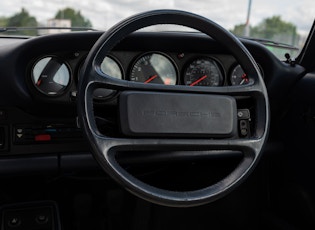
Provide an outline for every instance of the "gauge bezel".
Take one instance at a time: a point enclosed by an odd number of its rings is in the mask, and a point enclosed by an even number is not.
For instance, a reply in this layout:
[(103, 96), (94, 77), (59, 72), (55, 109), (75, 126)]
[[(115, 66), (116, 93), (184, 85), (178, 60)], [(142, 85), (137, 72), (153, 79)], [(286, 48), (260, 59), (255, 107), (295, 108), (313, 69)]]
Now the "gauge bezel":
[(136, 63), (142, 58), (149, 55), (157, 54), (162, 56), (166, 58), (170, 63), (174, 69), (175, 71), (175, 83), (169, 85), (178, 85), (180, 81), (179, 80), (179, 72), (178, 67), (176, 63), (173, 58), (169, 55), (163, 52), (157, 51), (147, 51), (149, 52), (140, 53), (140, 54), (135, 56), (129, 67), (128, 74), (128, 75), (126, 78), (126, 80), (140, 83), (144, 83), (140, 81), (135, 81), (131, 79), (132, 72), (135, 67)]
[(216, 58), (211, 56), (205, 55), (201, 55), (190, 58), (187, 62), (183, 67), (181, 77), (181, 84), (183, 85), (190, 86), (186, 84), (185, 77), (188, 67), (194, 62), (198, 60), (204, 59), (208, 59), (212, 60), (215, 64), (221, 76), (221, 77), (220, 81), (218, 85), (200, 86), (198, 87), (219, 87), (225, 85), (226, 79), (226, 73), (221, 62)]
[[(42, 95), (52, 98), (63, 96), (67, 92), (71, 85), (73, 81), (73, 72), (71, 67), (69, 63), (65, 60), (56, 55), (45, 55), (38, 58), (34, 61), (30, 70), (30, 79), (32, 87), (38, 92)], [(64, 87), (59, 91), (54, 94), (51, 94), (44, 91), (38, 88), (35, 82), (34, 71), (34, 70), (36, 67), (36, 66), (40, 61), (45, 59), (46, 58), (56, 59), (65, 66), (69, 74), (69, 80), (66, 86)]]

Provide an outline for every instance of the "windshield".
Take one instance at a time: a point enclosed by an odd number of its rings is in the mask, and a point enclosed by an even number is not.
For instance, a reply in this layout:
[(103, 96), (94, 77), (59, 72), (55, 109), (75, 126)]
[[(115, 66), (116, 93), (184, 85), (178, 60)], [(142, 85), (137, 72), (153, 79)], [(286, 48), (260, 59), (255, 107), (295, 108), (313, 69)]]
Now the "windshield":
[[(188, 11), (199, 14), (214, 21), (240, 37), (249, 37), (263, 43), (280, 58), (283, 58), (285, 53), (296, 56), (304, 44), (314, 19), (315, 11), (315, 7), (312, 0), (302, 0), (298, 1), (288, 0), (232, 0), (203, 0), (199, 1), (191, 0), (148, 0), (144, 1), (138, 0), (87, 0), (83, 1), (71, 0), (56, 0), (52, 1), (40, 0), (11, 0), (2, 2), (0, 10), (0, 27), (2, 27), (2, 35), (18, 35), (37, 36), (46, 33), (52, 33), (67, 32), (73, 30), (80, 30), (84, 28), (100, 30), (106, 30), (121, 20), (132, 15), (137, 13), (154, 9), (176, 9)], [(25, 27), (41, 27), (41, 29), (31, 30), (19, 29)]]

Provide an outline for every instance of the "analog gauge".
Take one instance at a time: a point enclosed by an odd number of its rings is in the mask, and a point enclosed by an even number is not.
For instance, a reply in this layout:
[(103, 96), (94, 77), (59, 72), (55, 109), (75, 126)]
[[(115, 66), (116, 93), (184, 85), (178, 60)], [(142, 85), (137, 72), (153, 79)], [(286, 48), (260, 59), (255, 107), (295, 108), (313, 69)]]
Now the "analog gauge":
[[(118, 63), (114, 58), (107, 56), (103, 59), (103, 60), (101, 64), (101, 71), (107, 75), (114, 78), (121, 79), (123, 78), (123, 74), (122, 69)], [(114, 91), (110, 89), (105, 89), (99, 88), (94, 91), (94, 98), (97, 99), (103, 99), (113, 94), (114, 92)]]
[(113, 58), (106, 56), (108, 57), (105, 57), (101, 64), (101, 69), (103, 73), (107, 74), (107, 75), (118, 79), (122, 79), (123, 74), (121, 69), (117, 61), (116, 62)]
[(222, 85), (223, 81), (223, 76), (221, 71), (216, 61), (210, 58), (198, 58), (190, 63), (187, 67), (184, 73), (184, 83), (185, 85), (194, 86), (217, 86)]
[(247, 84), (249, 83), (249, 79), (246, 73), (245, 73), (240, 65), (236, 65), (238, 66), (235, 66), (231, 73), (230, 78), (231, 85), (242, 85)]
[(134, 64), (131, 70), (130, 76), (130, 80), (133, 81), (145, 83), (152, 83), (170, 85), (175, 85), (177, 78), (177, 73), (176, 69), (174, 65), (170, 59), (164, 55), (156, 53), (149, 53), (140, 57)]
[(32, 73), (32, 81), (37, 90), (41, 91), (40, 92), (49, 96), (55, 96), (63, 94), (66, 88), (70, 82), (70, 71), (67, 65), (62, 61), (55, 57), (47, 57), (43, 58), (36, 62), (33, 68)]
[[(232, 69), (230, 76), (230, 81), (231, 85), (241, 85), (248, 84), (251, 80), (247, 75), (239, 64)], [(259, 70), (263, 78), (263, 72), (261, 67), (258, 63)]]

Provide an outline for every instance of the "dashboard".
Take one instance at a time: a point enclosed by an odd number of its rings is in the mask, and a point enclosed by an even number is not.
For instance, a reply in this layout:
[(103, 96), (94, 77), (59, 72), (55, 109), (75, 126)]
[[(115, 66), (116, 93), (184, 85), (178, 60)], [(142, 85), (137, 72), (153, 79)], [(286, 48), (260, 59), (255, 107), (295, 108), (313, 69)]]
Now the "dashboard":
[[(205, 36), (197, 35), (199, 47), (190, 47), (185, 40), (196, 39), (196, 34), (187, 33), (184, 37), (176, 37), (174, 33), (166, 32), (161, 34), (159, 38), (153, 37), (147, 38), (151, 33), (141, 33), (131, 36), (118, 44), (108, 57), (104, 57), (101, 67), (103, 73), (115, 78), (131, 81), (154, 84), (177, 85), (215, 87), (248, 84), (251, 79), (245, 73), (234, 57), (227, 51)], [(26, 81), (25, 85), (18, 86), (28, 92), (24, 95), (40, 101), (70, 103), (74, 101), (77, 93), (77, 86), (81, 68), (90, 48), (101, 34), (100, 32), (78, 33), (46, 36), (31, 39), (20, 44), (23, 48), (16, 47), (14, 53), (16, 53), (16, 61), (20, 63), (19, 73), (11, 74), (18, 79), (14, 82), (18, 84), (22, 81)], [(99, 91), (95, 93), (95, 99), (107, 99), (110, 93), (105, 91)], [(263, 77), (265, 74), (264, 66), (267, 58), (257, 61), (257, 63)], [(252, 48), (263, 49), (257, 42)], [(70, 37), (74, 38), (78, 41), (74, 42)], [(142, 41), (149, 39), (153, 42)], [(269, 56), (268, 50), (264, 50)], [(140, 35), (140, 39), (135, 40)]]
[[(191, 53), (169, 53), (154, 51), (142, 53), (132, 52), (121, 52), (117, 51), (104, 58), (101, 65), (101, 69), (103, 73), (115, 78), (120, 79), (148, 84), (183, 85), (192, 86), (207, 86), (240, 85), (249, 83), (249, 79), (241, 67), (230, 55)], [(80, 73), (81, 60), (74, 63), (68, 59), (64, 59), (62, 55), (46, 55), (36, 60), (32, 68), (31, 74), (32, 86), (39, 92), (45, 95), (54, 97), (59, 96), (68, 92), (72, 82), (78, 82), (78, 78), (79, 74), (76, 74), (76, 68)], [(106, 97), (106, 94), (97, 91), (95, 97), (100, 99)], [(79, 53), (74, 53), (74, 56), (79, 56)]]
[[(240, 164), (244, 155), (248, 163), (251, 156), (246, 148), (242, 154), (242, 147), (231, 150), (220, 147), (220, 143), (224, 142), (233, 147), (234, 140), (255, 142), (263, 130), (259, 118), (265, 112), (257, 105), (263, 101), (255, 89), (248, 94), (238, 94), (237, 90), (250, 89), (252, 77), (246, 74), (240, 65), (241, 61), (232, 55), (225, 44), (199, 33), (181, 32), (137, 32), (129, 35), (117, 44), (106, 57), (98, 56), (97, 65), (97, 80), (107, 76), (102, 84), (95, 83), (90, 89), (88, 100), (82, 101), (92, 104), (89, 108), (97, 136), (118, 142), (115, 158), (122, 168), (150, 184), (181, 191), (190, 191), (213, 182), (214, 184)], [(90, 71), (85, 66), (93, 47), (102, 35), (101, 31), (52, 34), (30, 38), (0, 38), (0, 173), (5, 180), (3, 196), (15, 201), (42, 199), (56, 200), (72, 225), (72, 209), (77, 206), (73, 201), (83, 199), (85, 208), (85, 201), (105, 201), (106, 209), (99, 209), (111, 214), (107, 201), (111, 201), (115, 212), (125, 198), (111, 183), (110, 173), (104, 174), (87, 138), (93, 136), (83, 130), (87, 125), (78, 118), (87, 114), (78, 111), (77, 104), (81, 105), (82, 94), (78, 91), (83, 75)], [(305, 75), (305, 67), (298, 62), (294, 65), (278, 59), (270, 50), (258, 42), (240, 39), (254, 59), (266, 85), (270, 109), (270, 132), (262, 157), (265, 161), (257, 167), (259, 171), (248, 180), (250, 186), (241, 188), (241, 198), (245, 197), (243, 191), (249, 191), (249, 202), (244, 207), (252, 213), (253, 199), (264, 197), (270, 203), (270, 195), (277, 181), (281, 181), (286, 173), (284, 166), (290, 161), (287, 170), (294, 173), (293, 168), (304, 178), (303, 170), (309, 174), (312, 162), (309, 157), (313, 134), (314, 104), (310, 98), (314, 91), (314, 72)], [(283, 197), (281, 204), (286, 202), (288, 197), (283, 196), (283, 188), (292, 187), (291, 178), (287, 183), (279, 183), (279, 191), (274, 198)], [(148, 129), (134, 134), (127, 128), (139, 121), (140, 126)], [(194, 128), (192, 124), (213, 128), (200, 134), (191, 132)], [(182, 122), (165, 122), (165, 132), (158, 132), (166, 115)], [(173, 124), (175, 131), (182, 130), (185, 135), (175, 135), (166, 133)], [(213, 151), (209, 145), (214, 139), (219, 148)], [(216, 106), (223, 108), (222, 113), (212, 112)], [(127, 106), (126, 100), (136, 97), (136, 101)], [(226, 128), (225, 123), (233, 123), (232, 132)], [(23, 187), (23, 197), (16, 187), (18, 183)], [(100, 186), (99, 182), (105, 178), (105, 187)], [(124, 125), (130, 117), (136, 121)], [(130, 203), (134, 208), (144, 203)], [(120, 206), (129, 215), (128, 207)], [(206, 125), (210, 120), (215, 127)], [(224, 130), (222, 135), (213, 132)], [(233, 220), (238, 218), (233, 210)], [(174, 97), (185, 91), (185, 95)], [(138, 113), (123, 116), (134, 111)], [(161, 97), (154, 96), (158, 91)], [(237, 194), (236, 200), (242, 201)], [(224, 118), (216, 120), (222, 114)], [(103, 196), (94, 196), (94, 192)], [(64, 209), (68, 204), (71, 209)], [(135, 217), (144, 213), (138, 212)], [(191, 122), (201, 118), (199, 122)], [(266, 202), (260, 202), (264, 207)], [(300, 191), (298, 184), (296, 190)]]
[[(103, 32), (95, 31), (91, 32), (76, 32), (48, 35), (25, 39), (13, 38), (9, 43), (1, 44), (0, 49), (0, 115), (1, 146), (0, 151), (3, 155), (47, 153), (61, 152), (66, 153), (75, 153), (89, 151), (88, 145), (83, 137), (77, 120), (76, 99), (80, 72), (89, 51)], [(183, 85), (190, 87), (202, 86), (207, 87), (235, 86), (249, 83), (252, 79), (245, 74), (238, 62), (224, 46), (205, 35), (187, 32), (180, 33), (172, 32), (137, 32), (130, 35), (118, 43), (108, 56), (103, 58), (101, 70), (106, 75), (120, 79), (148, 84)], [(259, 43), (247, 40), (241, 40), (255, 59), (263, 77), (270, 95), (273, 97), (274, 88), (281, 91), (279, 84), (283, 85), (282, 76), (297, 75), (294, 71), (301, 71), (279, 60), (265, 47)], [(100, 90), (94, 92), (94, 98), (97, 105), (95, 109), (100, 127), (107, 126), (105, 132), (110, 132), (113, 136), (118, 132), (116, 116), (117, 109), (115, 103), (116, 96), (114, 90)]]

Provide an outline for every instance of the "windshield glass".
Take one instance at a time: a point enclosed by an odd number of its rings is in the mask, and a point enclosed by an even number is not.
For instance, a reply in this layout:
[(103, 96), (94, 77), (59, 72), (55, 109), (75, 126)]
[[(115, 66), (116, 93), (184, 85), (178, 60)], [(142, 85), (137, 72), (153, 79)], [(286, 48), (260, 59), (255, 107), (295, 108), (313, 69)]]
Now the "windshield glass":
[[(137, 13), (154, 9), (176, 9), (188, 11), (199, 14), (212, 20), (229, 30), (239, 37), (249, 37), (263, 43), (280, 58), (283, 59), (286, 52), (295, 57), (304, 44), (314, 19), (315, 11), (315, 6), (312, 0), (302, 0), (298, 1), (288, 0), (266, 0), (262, 1), (258, 0), (203, 0), (199, 1), (191, 0), (148, 0), (144, 1), (138, 0), (85, 0), (81, 1), (73, 0), (56, 0), (52, 1), (40, 0), (11, 0), (2, 2), (0, 12), (0, 27), (2, 27), (2, 35), (19, 35), (36, 36), (48, 33), (52, 33), (67, 32), (73, 30), (80, 30), (84, 28), (100, 30), (106, 30), (121, 20), (132, 15)], [(41, 27), (41, 29), (33, 30), (19, 29), (23, 27)]]

